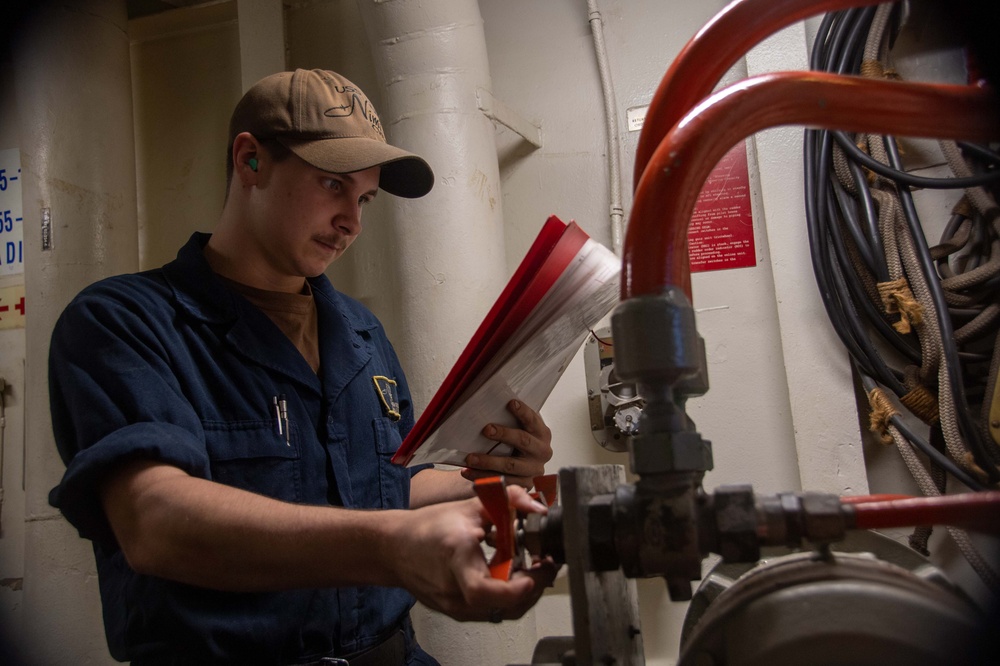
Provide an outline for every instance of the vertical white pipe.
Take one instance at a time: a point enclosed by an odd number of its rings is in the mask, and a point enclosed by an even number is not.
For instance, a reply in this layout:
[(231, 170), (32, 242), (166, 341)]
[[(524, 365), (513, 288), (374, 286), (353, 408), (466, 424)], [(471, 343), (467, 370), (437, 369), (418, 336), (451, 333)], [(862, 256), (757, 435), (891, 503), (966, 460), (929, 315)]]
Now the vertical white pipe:
[(478, 108), (476, 89), (492, 91), (481, 15), (476, 0), (359, 0), (359, 7), (372, 48), (382, 95), (381, 119), (389, 140), (426, 158), (436, 174), (434, 189), (427, 197), (415, 201), (393, 200), (390, 223), (400, 250), (400, 313), (407, 339), (397, 341), (418, 406), (424, 406), (502, 288), (506, 274), (499, 171), (494, 128)]
[[(64, 468), (53, 442), (48, 406), (47, 359), (51, 329), (64, 306), (84, 285), (111, 274), (135, 270), (138, 264), (134, 144), (127, 17), (124, 0), (82, 0), (71, 3), (43, 3), (20, 32), (14, 52), (22, 165), (26, 306), (26, 402), (24, 627), (25, 654), (38, 664), (83, 663), (111, 663), (103, 632), (92, 548), (47, 502), (48, 491), (60, 481)], [(43, 210), (51, 223), (50, 249), (42, 248)]]
[[(381, 119), (390, 141), (425, 157), (436, 174), (434, 190), (420, 201), (393, 200), (389, 215), (400, 263), (399, 312), (404, 338), (396, 341), (418, 408), (425, 406), (505, 283), (506, 271), (499, 171), (494, 127), (478, 108), (476, 89), (492, 92), (482, 18), (476, 0), (358, 0), (371, 46), (382, 93)], [(503, 664), (529, 660), (537, 637), (533, 617), (497, 625), (460, 624), (418, 607), (413, 615), (420, 643), (444, 664)]]
[(263, 77), (285, 69), (284, 7), (283, 3), (270, 0), (237, 0), (237, 4), (242, 88), (244, 92)]
[(605, 111), (605, 119), (608, 147), (608, 160), (610, 191), (610, 225), (612, 248), (616, 255), (621, 256), (624, 233), (624, 215), (621, 192), (620, 141), (617, 116), (617, 103), (604, 39), (603, 22), (596, 0), (588, 0), (588, 16), (591, 27), (602, 88)]

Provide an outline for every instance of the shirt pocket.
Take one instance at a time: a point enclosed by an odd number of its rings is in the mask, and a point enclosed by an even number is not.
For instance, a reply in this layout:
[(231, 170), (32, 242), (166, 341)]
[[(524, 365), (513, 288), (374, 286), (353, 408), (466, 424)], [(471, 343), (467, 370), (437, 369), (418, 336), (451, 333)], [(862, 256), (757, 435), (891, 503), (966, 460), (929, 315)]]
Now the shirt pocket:
[(380, 492), (382, 508), (387, 509), (404, 509), (409, 507), (410, 476), (409, 471), (405, 466), (392, 463), (391, 459), (403, 441), (395, 421), (385, 417), (378, 417), (372, 420), (378, 457)]
[(287, 443), (285, 437), (276, 433), (273, 421), (204, 422), (203, 425), (213, 481), (277, 499), (292, 502), (301, 502), (301, 481), (299, 439), (297, 428), (290, 424)]

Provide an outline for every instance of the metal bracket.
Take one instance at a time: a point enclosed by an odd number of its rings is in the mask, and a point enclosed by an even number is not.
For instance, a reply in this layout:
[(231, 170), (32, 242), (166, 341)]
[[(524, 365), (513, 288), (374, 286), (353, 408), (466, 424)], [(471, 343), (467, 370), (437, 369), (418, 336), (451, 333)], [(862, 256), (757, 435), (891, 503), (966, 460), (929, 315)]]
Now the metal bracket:
[(541, 128), (526, 119), (517, 112), (496, 98), (487, 90), (480, 88), (476, 92), (478, 107), (487, 118), (504, 126), (516, 133), (536, 148), (542, 148), (542, 141)]

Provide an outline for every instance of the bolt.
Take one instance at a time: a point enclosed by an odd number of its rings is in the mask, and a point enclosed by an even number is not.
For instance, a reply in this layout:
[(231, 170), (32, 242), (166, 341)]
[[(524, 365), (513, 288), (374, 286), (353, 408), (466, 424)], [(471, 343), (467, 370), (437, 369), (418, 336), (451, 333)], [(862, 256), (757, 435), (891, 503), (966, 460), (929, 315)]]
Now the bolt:
[(1000, 421), (996, 420), (995, 420), (991, 422), (991, 427), (998, 428), (1000, 428)]

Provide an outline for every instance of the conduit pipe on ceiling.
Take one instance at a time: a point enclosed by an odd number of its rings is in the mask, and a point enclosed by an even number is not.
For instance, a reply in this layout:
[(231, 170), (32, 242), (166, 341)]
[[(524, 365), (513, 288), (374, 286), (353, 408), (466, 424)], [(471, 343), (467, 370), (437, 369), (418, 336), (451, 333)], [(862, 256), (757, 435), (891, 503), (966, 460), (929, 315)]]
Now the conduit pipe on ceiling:
[[(20, 26), (13, 50), (21, 159), (27, 319), (25, 390), (25, 540), (23, 617), (27, 619), (19, 636), (29, 654), (40, 663), (64, 663), (70, 654), (75, 663), (103, 663), (109, 659), (103, 635), (93, 556), (90, 547), (47, 502), (48, 491), (58, 483), (65, 469), (54, 444), (48, 408), (48, 349), (53, 326), (64, 307), (82, 287), (101, 278), (138, 269), (137, 196), (127, 13), (124, 0), (82, 0), (72, 3), (39, 3), (28, 22)], [(48, 223), (50, 246), (43, 246), (43, 221)]]
[(674, 125), (696, 104), (709, 94), (728, 70), (755, 45), (781, 29), (815, 15), (847, 8), (879, 4), (887, 0), (734, 0), (701, 29), (682, 49), (661, 81), (650, 104), (637, 145), (632, 187), (637, 188), (643, 172), (656, 148)]
[(612, 248), (616, 255), (621, 255), (624, 230), (621, 179), (620, 142), (617, 115), (617, 105), (604, 38), (603, 22), (596, 0), (588, 0), (588, 12), (602, 88), (605, 112), (610, 190), (610, 225)]
[(477, 89), (492, 92), (482, 17), (476, 0), (359, 0), (358, 4), (373, 54), (382, 94), (381, 120), (391, 142), (425, 157), (435, 172), (434, 190), (422, 201), (393, 200), (389, 221), (400, 252), (400, 313), (404, 338), (395, 342), (405, 363), (416, 405), (425, 406), (504, 284), (506, 273), (499, 170), (494, 127), (478, 108)]
[(799, 125), (861, 132), (988, 142), (1000, 138), (1000, 105), (994, 92), (971, 86), (943, 85), (874, 80), (816, 72), (782, 72), (746, 79), (706, 98), (679, 121), (656, 148), (638, 184), (624, 247), (621, 293), (622, 300), (646, 294), (659, 294), (669, 285), (679, 286), (691, 299), (691, 280), (687, 250), (687, 229), (701, 186), (716, 163), (735, 143), (762, 129), (785, 125)]

